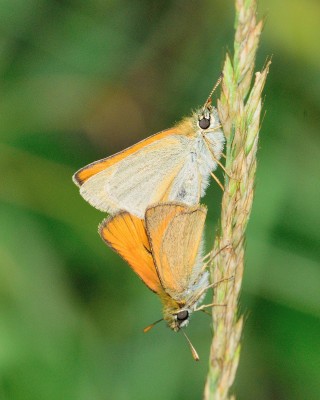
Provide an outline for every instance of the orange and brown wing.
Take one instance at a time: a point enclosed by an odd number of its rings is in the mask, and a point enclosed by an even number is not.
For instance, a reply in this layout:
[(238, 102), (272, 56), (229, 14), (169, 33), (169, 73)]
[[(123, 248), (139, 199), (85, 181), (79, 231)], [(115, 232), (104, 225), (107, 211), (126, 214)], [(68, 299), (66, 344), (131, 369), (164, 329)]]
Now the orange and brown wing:
[(157, 270), (163, 289), (175, 299), (196, 280), (199, 273), (198, 263), (202, 237), (206, 215), (206, 207), (199, 205), (190, 207), (175, 203), (169, 203), (156, 205), (148, 209), (146, 213), (146, 225), (150, 243)]
[(99, 225), (99, 233), (105, 243), (118, 253), (130, 266), (133, 270), (152, 291), (158, 293), (160, 288), (160, 282), (156, 271), (151, 253), (149, 242), (145, 230), (144, 221), (126, 212), (121, 212), (112, 217), (106, 219)]

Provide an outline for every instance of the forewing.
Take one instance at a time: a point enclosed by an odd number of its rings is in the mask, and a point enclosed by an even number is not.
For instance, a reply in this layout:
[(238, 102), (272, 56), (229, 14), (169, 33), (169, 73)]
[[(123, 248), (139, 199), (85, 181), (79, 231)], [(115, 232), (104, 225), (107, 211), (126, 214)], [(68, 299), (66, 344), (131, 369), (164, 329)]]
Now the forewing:
[(178, 134), (180, 133), (176, 128), (172, 128), (160, 132), (153, 135), (131, 146), (126, 149), (106, 158), (91, 163), (77, 171), (73, 176), (74, 183), (80, 187), (85, 182), (93, 176), (102, 171), (108, 168), (128, 156), (137, 152), (144, 147), (150, 144), (167, 136)]
[(198, 271), (194, 269), (197, 263), (199, 253), (206, 214), (206, 207), (198, 205), (198, 206), (189, 207), (178, 203), (169, 203), (152, 206), (146, 211), (146, 224), (148, 236), (157, 270), (163, 289), (173, 297), (187, 289), (196, 280)]
[(111, 159), (104, 166), (105, 168), (93, 175), (82, 183), (80, 187), (80, 194), (92, 205), (102, 211), (113, 213), (119, 210), (125, 210), (143, 219), (145, 210), (149, 204), (161, 201), (168, 196), (168, 192), (176, 176), (183, 167), (189, 151), (183, 144), (179, 135), (170, 134), (141, 147), (141, 144), (137, 144), (137, 150), (133, 152), (133, 148), (127, 150), (128, 156), (125, 151), (121, 156), (114, 156), (114, 163), (110, 163)]
[(112, 217), (106, 219), (99, 225), (99, 233), (105, 243), (118, 253), (130, 266), (133, 270), (152, 291), (158, 293), (160, 288), (160, 283), (151, 253), (150, 247), (144, 224), (144, 221), (126, 212), (121, 212)]

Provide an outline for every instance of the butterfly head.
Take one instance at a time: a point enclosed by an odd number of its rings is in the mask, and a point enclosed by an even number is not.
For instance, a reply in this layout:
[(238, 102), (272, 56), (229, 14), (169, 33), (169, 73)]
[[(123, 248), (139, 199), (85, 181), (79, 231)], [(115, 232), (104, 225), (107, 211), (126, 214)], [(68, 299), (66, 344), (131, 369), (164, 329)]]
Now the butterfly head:
[(164, 315), (164, 319), (167, 323), (170, 328), (174, 331), (177, 332), (182, 328), (187, 326), (189, 322), (190, 312), (191, 311), (186, 308), (180, 308), (182, 309), (175, 310), (170, 312), (169, 310), (165, 310)]
[(178, 303), (171, 302), (171, 308), (168, 304), (164, 303), (163, 318), (146, 327), (143, 332), (147, 332), (151, 329), (157, 324), (163, 320), (165, 320), (170, 328), (174, 331), (177, 332), (181, 331), (185, 337), (189, 344), (191, 351), (193, 357), (195, 361), (199, 361), (199, 356), (196, 350), (192, 344), (189, 338), (186, 334), (184, 329), (188, 325), (190, 316), (191, 310), (186, 307), (179, 306)]
[(163, 304), (163, 318), (167, 324), (173, 331), (178, 332), (182, 328), (188, 326), (190, 316), (194, 308), (184, 302), (178, 302), (169, 297), (164, 296), (167, 298), (162, 298)]
[(217, 130), (218, 127), (220, 127), (220, 123), (218, 115), (216, 108), (211, 105), (211, 102), (207, 102), (206, 105), (199, 109), (196, 114), (197, 128), (201, 130), (201, 132), (205, 131), (206, 132)]

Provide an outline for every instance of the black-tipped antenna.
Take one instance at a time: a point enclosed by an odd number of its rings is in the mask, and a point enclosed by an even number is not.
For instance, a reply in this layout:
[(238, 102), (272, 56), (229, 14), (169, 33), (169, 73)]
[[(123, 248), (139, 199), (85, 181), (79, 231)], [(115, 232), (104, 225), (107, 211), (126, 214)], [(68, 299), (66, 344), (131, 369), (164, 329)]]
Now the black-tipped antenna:
[(163, 321), (163, 318), (162, 318), (158, 320), (148, 326), (143, 329), (144, 334), (145, 333), (149, 331), (157, 324), (162, 321)]
[(191, 351), (193, 357), (195, 361), (199, 361), (200, 359), (198, 354), (191, 342), (190, 340), (184, 331), (183, 329), (182, 332), (186, 339), (189, 344)]
[(223, 73), (222, 71), (218, 79), (210, 93), (204, 105), (204, 107), (205, 107), (211, 103), (211, 98), (213, 94), (217, 88), (220, 84), (223, 78)]

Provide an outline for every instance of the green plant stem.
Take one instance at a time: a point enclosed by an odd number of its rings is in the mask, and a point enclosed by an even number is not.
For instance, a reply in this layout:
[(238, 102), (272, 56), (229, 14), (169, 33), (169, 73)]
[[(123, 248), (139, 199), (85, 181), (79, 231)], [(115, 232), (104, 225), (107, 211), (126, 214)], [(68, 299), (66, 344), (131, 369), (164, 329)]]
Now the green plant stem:
[(266, 65), (262, 72), (256, 72), (253, 86), (252, 82), (256, 53), (262, 28), (262, 21), (256, 21), (256, 0), (235, 0), (236, 10), (234, 51), (233, 60), (227, 54), (224, 66), (224, 75), (221, 98), (218, 102), (218, 109), (221, 121), (227, 141), (226, 170), (230, 176), (226, 176), (225, 188), (223, 196), (220, 223), (220, 230), (213, 247), (213, 254), (218, 254), (214, 257), (210, 270), (213, 283), (227, 278), (231, 278), (223, 282), (214, 290), (213, 303), (226, 304), (226, 306), (213, 308), (212, 314), (214, 334), (210, 351), (209, 370), (206, 382), (204, 396), (205, 400), (213, 400), (234, 399), (230, 394), (230, 388), (234, 381), (240, 354), (240, 344), (243, 322), (243, 317), (238, 315), (238, 301), (243, 277), (245, 233), (252, 206), (256, 168), (256, 156), (260, 124), (260, 117), (262, 104), (261, 95), (269, 69), (270, 61)]

